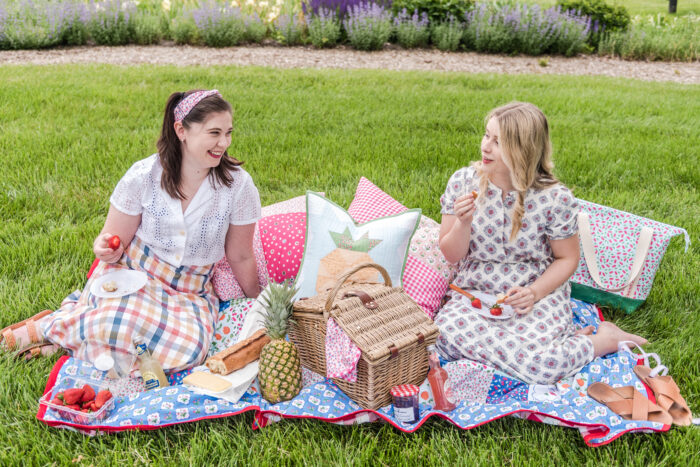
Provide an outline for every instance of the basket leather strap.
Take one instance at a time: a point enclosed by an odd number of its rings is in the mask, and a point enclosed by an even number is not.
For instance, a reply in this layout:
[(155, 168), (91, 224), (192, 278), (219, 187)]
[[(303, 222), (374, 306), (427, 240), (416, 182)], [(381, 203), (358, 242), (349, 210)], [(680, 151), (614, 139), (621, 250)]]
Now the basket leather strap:
[(378, 305), (371, 296), (364, 292), (360, 290), (353, 290), (345, 293), (342, 298), (343, 299), (350, 297), (356, 297), (360, 299), (364, 307), (371, 310), (377, 309)]
[(345, 281), (355, 273), (364, 268), (373, 268), (379, 271), (388, 287), (392, 287), (391, 279), (385, 268), (378, 264), (366, 262), (368, 263), (361, 263), (344, 273), (338, 280), (333, 288), (329, 293), (326, 301), (324, 317), (330, 311), (337, 294)]
[(602, 290), (616, 292), (624, 289), (637, 280), (649, 250), (653, 234), (653, 230), (648, 227), (642, 227), (636, 248), (633, 264), (630, 273), (626, 282), (615, 287), (609, 287), (602, 284), (591, 233), (588, 213), (581, 211), (578, 216), (579, 232), (585, 261), (592, 279)]

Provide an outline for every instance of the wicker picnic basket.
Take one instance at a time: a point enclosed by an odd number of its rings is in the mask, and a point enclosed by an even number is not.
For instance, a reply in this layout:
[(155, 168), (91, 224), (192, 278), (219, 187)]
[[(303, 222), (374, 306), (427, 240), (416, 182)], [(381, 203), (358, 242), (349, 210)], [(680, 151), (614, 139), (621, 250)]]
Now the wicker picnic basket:
[[(399, 287), (393, 287), (387, 271), (377, 263), (362, 263), (344, 273), (331, 290), (313, 297), (294, 302), (293, 318), (297, 323), (290, 326), (289, 337), (297, 345), (302, 365), (322, 375), (326, 374), (325, 340), (327, 319), (331, 316), (362, 352), (357, 368), (357, 381), (352, 383), (339, 379), (332, 379), (350, 398), (364, 408), (375, 409), (391, 403), (390, 391), (393, 386), (403, 384), (421, 384), (425, 378), (429, 367), (426, 347), (436, 341), (438, 334), (437, 327), (421, 308)], [(346, 280), (356, 272), (365, 268), (376, 268), (384, 279), (385, 284), (351, 282), (346, 284)]]

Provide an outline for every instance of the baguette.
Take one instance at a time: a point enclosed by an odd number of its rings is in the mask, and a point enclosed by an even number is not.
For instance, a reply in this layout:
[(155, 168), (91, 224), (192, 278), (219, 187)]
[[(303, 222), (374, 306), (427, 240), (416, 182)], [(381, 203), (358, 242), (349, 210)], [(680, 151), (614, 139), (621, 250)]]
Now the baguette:
[(206, 365), (212, 373), (217, 373), (222, 375), (226, 375), (245, 366), (249, 363), (258, 359), (262, 349), (271, 340), (266, 334), (266, 329), (261, 329), (248, 338), (228, 348), (221, 351), (206, 360)]

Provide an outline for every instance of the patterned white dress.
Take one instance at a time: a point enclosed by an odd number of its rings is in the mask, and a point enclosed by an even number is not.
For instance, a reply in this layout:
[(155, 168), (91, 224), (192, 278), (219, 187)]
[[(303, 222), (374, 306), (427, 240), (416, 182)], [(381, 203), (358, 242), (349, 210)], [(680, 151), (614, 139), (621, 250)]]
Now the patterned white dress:
[[(452, 360), (466, 358), (487, 364), (530, 384), (550, 384), (574, 373), (594, 358), (593, 345), (588, 337), (574, 334), (575, 330), (570, 302), (570, 286), (567, 282), (536, 303), (532, 311), (525, 315), (516, 314), (511, 319), (495, 320), (482, 317), (470, 308), (467, 298), (459, 294), (448, 293), (450, 300), (441, 308), (435, 321), (440, 330), (437, 347), (443, 357)], [(492, 294), (504, 293), (514, 286), (526, 286), (534, 282), (554, 260), (549, 240), (566, 239), (577, 232), (578, 203), (568, 189), (560, 184), (541, 190), (530, 189), (526, 194), (522, 227), (513, 242), (509, 241), (512, 225), (512, 209), (517, 197), (516, 192), (507, 193), (504, 199), (502, 190), (489, 182), (487, 193), (479, 193), (471, 231), (471, 240), (467, 256), (459, 262), (454, 284), (464, 289), (476, 290)], [(453, 174), (441, 199), (442, 214), (454, 214), (454, 203), (457, 198), (478, 188), (479, 180), (473, 167), (464, 167)]]

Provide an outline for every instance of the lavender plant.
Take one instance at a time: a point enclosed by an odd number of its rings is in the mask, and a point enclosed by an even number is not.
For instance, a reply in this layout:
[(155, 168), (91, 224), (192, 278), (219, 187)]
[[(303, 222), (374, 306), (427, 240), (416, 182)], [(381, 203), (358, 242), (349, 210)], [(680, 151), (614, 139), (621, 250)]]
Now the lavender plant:
[(420, 14), (417, 9), (410, 16), (405, 8), (394, 19), (394, 26), (398, 43), (405, 48), (423, 47), (428, 44), (430, 34), (428, 14), (424, 12)]
[(134, 18), (134, 39), (136, 43), (142, 45), (155, 44), (159, 43), (163, 36), (162, 24), (160, 15), (155, 15), (144, 12), (138, 12)]
[(591, 27), (590, 17), (577, 15), (575, 11), (562, 11), (561, 7), (554, 7), (544, 10), (538, 5), (530, 5), (517, 3), (497, 5), (481, 2), (464, 15), (466, 25), (462, 40), (467, 48), (481, 52), (502, 53), (523, 53), (533, 55), (544, 53), (558, 53), (570, 56), (583, 50)]
[(267, 27), (256, 12), (252, 12), (251, 14), (244, 17), (245, 29), (245, 37), (246, 41), (255, 43), (259, 43), (263, 40), (267, 33)]
[(432, 43), (440, 50), (445, 51), (456, 51), (460, 44), (464, 28), (464, 24), (451, 15), (449, 15), (447, 21), (439, 23), (433, 26), (431, 34)]
[(183, 12), (183, 14), (173, 19), (170, 25), (170, 35), (177, 45), (189, 44), (195, 44), (198, 40), (198, 30), (193, 18), (191, 12)]
[[(343, 21), (351, 8), (367, 2), (367, 0), (302, 0), (302, 8), (305, 15), (318, 15), (321, 10), (332, 11)], [(392, 0), (375, 0), (372, 2), (388, 9), (391, 7)]]
[(320, 7), (316, 13), (310, 14), (307, 20), (307, 24), (310, 41), (317, 48), (331, 47), (335, 46), (340, 38), (341, 30), (341, 26), (335, 11)]
[(0, 48), (11, 49), (41, 48), (64, 44), (73, 45), (84, 44), (87, 38), (87, 31), (85, 27), (86, 17), (86, 9), (84, 4), (74, 2), (54, 3), (36, 3), (31, 0), (23, 0), (18, 2), (10, 1), (0, 2)]
[(234, 46), (239, 44), (245, 39), (246, 31), (246, 27), (244, 19), (240, 9), (232, 7), (228, 3), (222, 4), (212, 1), (204, 3), (200, 8), (192, 10), (192, 14), (199, 36), (206, 46), (219, 47)]
[(361, 50), (380, 50), (392, 34), (392, 21), (390, 12), (384, 6), (371, 2), (363, 2), (349, 8), (346, 18), (343, 21), (343, 25), (351, 45), (355, 48)]
[(104, 45), (123, 45), (129, 43), (133, 37), (134, 29), (134, 20), (136, 9), (135, 3), (131, 1), (127, 2), (120, 0), (107, 0), (100, 2), (91, 1), (88, 5), (88, 10), (91, 16), (88, 25), (88, 29), (91, 37), (97, 44)]
[(284, 13), (275, 19), (274, 24), (276, 39), (280, 42), (287, 45), (298, 45), (301, 41), (304, 25), (303, 21), (295, 14)]

